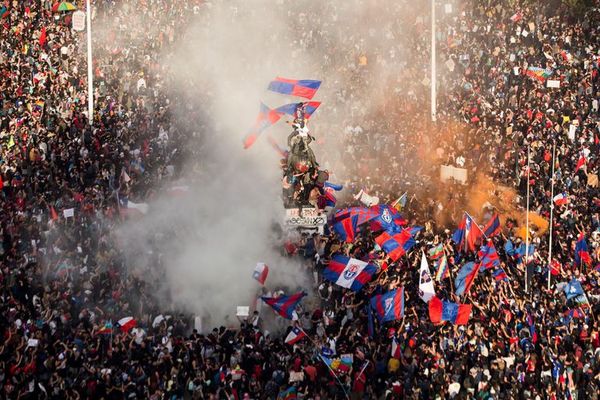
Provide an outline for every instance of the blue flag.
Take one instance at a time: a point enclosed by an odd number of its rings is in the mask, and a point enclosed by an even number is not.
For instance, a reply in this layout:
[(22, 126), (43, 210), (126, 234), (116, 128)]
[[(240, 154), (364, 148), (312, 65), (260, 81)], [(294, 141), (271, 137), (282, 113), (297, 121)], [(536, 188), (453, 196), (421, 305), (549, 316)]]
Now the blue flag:
[(584, 292), (580, 282), (574, 278), (565, 286), (564, 290), (567, 300), (577, 297), (584, 294)]

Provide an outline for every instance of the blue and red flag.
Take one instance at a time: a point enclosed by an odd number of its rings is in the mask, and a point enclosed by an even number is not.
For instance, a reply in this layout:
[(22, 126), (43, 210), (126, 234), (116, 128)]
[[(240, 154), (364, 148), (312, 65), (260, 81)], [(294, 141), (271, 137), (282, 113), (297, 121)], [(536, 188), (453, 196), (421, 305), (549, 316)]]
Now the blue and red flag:
[(315, 80), (298, 80), (279, 77), (269, 83), (268, 90), (278, 93), (306, 98), (310, 100), (315, 95), (321, 84), (321, 81)]
[(325, 201), (325, 207), (335, 207), (337, 200), (334, 194), (334, 193), (333, 189), (327, 188), (326, 187), (324, 195)]
[(362, 207), (351, 207), (346, 209), (338, 210), (334, 215), (331, 222), (333, 231), (339, 236), (342, 241), (351, 242), (353, 241), (358, 230), (358, 226), (378, 216), (378, 212)]
[(381, 204), (370, 207), (371, 210), (377, 212), (377, 216), (370, 221), (370, 227), (373, 232), (384, 230), (389, 234), (400, 233), (402, 230), (402, 226), (406, 226), (407, 222), (396, 209), (389, 205), (385, 204)]
[(483, 233), (481, 229), (473, 219), (466, 213), (464, 213), (463, 218), (460, 223), (457, 230), (453, 233), (453, 240), (458, 246), (459, 251), (465, 252), (469, 250), (471, 251), (475, 251), (476, 246), (483, 236)]
[(261, 299), (267, 304), (273, 308), (277, 313), (283, 317), (292, 320), (294, 316), (295, 309), (298, 304), (307, 294), (304, 291), (288, 296), (283, 295), (275, 298), (262, 296)]
[(480, 260), (481, 266), (484, 270), (492, 269), (492, 268), (500, 266), (500, 262), (499, 257), (492, 241), (488, 240), (486, 244), (481, 246), (478, 255)]
[(339, 236), (340, 240), (350, 243), (353, 241), (358, 230), (358, 225), (359, 215), (353, 215), (339, 220), (333, 223), (332, 228), (335, 233)]
[(503, 268), (499, 267), (492, 272), (492, 274), (493, 276), (496, 281), (508, 281), (508, 277), (506, 273)]
[(538, 338), (537, 331), (536, 333), (534, 319), (530, 313), (528, 313), (527, 316), (527, 322), (529, 326), (530, 336), (533, 344), (537, 343)]
[(577, 308), (567, 310), (567, 311), (563, 313), (563, 316), (569, 321), (569, 323), (572, 318), (585, 318), (585, 314), (582, 308), (581, 307), (577, 307)]
[(413, 236), (420, 228), (405, 229), (398, 233), (392, 235), (387, 232), (383, 233), (375, 239), (376, 243), (382, 248), (393, 261), (395, 261), (410, 250), (416, 243)]
[(588, 266), (592, 263), (591, 257), (588, 250), (588, 246), (583, 232), (579, 234), (575, 247), (575, 265), (578, 266), (584, 265)]
[(484, 235), (488, 238), (490, 238), (497, 234), (501, 231), (501, 227), (498, 213), (495, 213), (493, 217), (488, 222), (485, 226), (483, 230)]
[(464, 325), (468, 323), (473, 305), (467, 304), (460, 304), (447, 301), (443, 301), (435, 296), (428, 302), (429, 313), (430, 319), (432, 323), (437, 324), (444, 321), (448, 321), (456, 325)]
[(360, 290), (364, 285), (371, 280), (373, 276), (377, 271), (377, 267), (372, 264), (356, 259), (337, 254), (333, 256), (323, 273), (324, 278), (338, 285), (356, 292)]
[(281, 113), (271, 109), (261, 102), (260, 110), (254, 125), (250, 131), (246, 135), (243, 140), (244, 148), (247, 149), (252, 146), (262, 132), (269, 127), (277, 122), (281, 118)]
[(324, 193), (319, 199), (319, 208), (331, 207), (335, 207), (337, 200), (335, 196), (335, 191), (339, 191), (343, 189), (343, 185), (339, 185), (331, 183), (326, 181), (324, 184)]
[(455, 295), (460, 296), (464, 293), (468, 293), (468, 292), (474, 281), (474, 280), (478, 273), (481, 265), (480, 263), (468, 262), (459, 270), (455, 279)]
[(292, 103), (281, 106), (274, 109), (278, 112), (290, 115), (295, 116), (297, 108), (301, 105), (304, 105), (304, 117), (309, 120), (311, 116), (321, 104), (321, 102), (311, 101), (312, 102), (296, 103)]
[(370, 303), (373, 310), (375, 310), (377, 318), (380, 323), (402, 319), (404, 315), (404, 288), (402, 287), (388, 292), (384, 294), (375, 296), (376, 297), (371, 298)]

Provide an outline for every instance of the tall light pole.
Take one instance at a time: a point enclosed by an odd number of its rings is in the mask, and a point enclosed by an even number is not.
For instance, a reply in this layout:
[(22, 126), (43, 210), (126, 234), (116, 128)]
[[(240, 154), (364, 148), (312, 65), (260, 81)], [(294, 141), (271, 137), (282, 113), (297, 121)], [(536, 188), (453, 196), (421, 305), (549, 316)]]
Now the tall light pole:
[(93, 70), (92, 47), (91, 17), (90, 0), (86, 0), (86, 12), (87, 44), (87, 61), (88, 67), (87, 71), (88, 79), (88, 120), (90, 125), (93, 125), (93, 112), (94, 108), (93, 87)]
[(554, 194), (555, 172), (555, 158), (556, 142), (554, 142), (553, 147), (552, 164), (551, 187), (550, 210), (549, 237), (549, 241), (548, 248), (549, 246), (548, 257), (548, 271), (547, 282), (548, 290), (552, 289), (551, 288), (551, 281), (552, 259), (552, 249), (553, 227), (553, 222), (554, 200)]
[(527, 182), (526, 210), (526, 231), (525, 235), (526, 239), (525, 258), (525, 293), (528, 293), (528, 274), (529, 252), (529, 219), (530, 197), (530, 146), (528, 143), (527, 154), (527, 176), (526, 174)]
[(431, 0), (431, 69), (431, 118), (432, 122), (436, 122), (436, 109), (437, 95), (436, 88), (437, 84), (436, 75), (436, 28), (435, 5), (435, 0)]

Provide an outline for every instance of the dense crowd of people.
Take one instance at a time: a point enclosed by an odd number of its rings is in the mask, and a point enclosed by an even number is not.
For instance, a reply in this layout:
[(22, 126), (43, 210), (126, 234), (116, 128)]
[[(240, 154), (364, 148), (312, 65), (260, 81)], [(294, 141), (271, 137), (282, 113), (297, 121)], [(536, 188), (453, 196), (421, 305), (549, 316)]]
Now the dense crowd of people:
[[(198, 333), (188, 315), (166, 308), (153, 296), (159, 281), (130, 274), (112, 234), (136, 206), (153, 198), (158, 188), (176, 180), (183, 164), (198, 154), (193, 142), (208, 110), (186, 108), (186, 118), (175, 118), (182, 94), (168, 90), (172, 72), (161, 57), (185, 36), (190, 21), (222, 2), (140, 0), (94, 2), (94, 20), (102, 20), (104, 41), (94, 49), (95, 113), (91, 125), (88, 120), (84, 34), (71, 30), (70, 12), (53, 12), (51, 1), (7, 1), (0, 3), (0, 106), (2, 258), (0, 276), (0, 397), (8, 399), (120, 399), (124, 398), (179, 399), (376, 398), (597, 399), (600, 388), (600, 270), (598, 151), (599, 9), (591, 8), (579, 16), (557, 2), (465, 2), (447, 11), (441, 6), (438, 24), (439, 93), (437, 123), (430, 123), (427, 72), (430, 34), (427, 9), (405, 12), (406, 2), (392, 2), (386, 13), (351, 14), (355, 2), (328, 2), (317, 10), (286, 0), (270, 5), (298, 14), (285, 44), (299, 63), (316, 63), (311, 69), (328, 77), (334, 71), (347, 85), (320, 98), (331, 112), (311, 120), (311, 167), (317, 164), (330, 181), (344, 185), (336, 208), (359, 204), (352, 196), (361, 190), (388, 204), (407, 191), (408, 200), (402, 211), (408, 225), (424, 226), (409, 254), (392, 263), (375, 245), (372, 231), (363, 228), (349, 244), (327, 229), (326, 235), (305, 235), (283, 245), (287, 254), (315, 273), (315, 300), (296, 309), (300, 317), (281, 333), (269, 332), (272, 311), (265, 305), (238, 326), (223, 326)], [(483, 213), (482, 207), (500, 212), (503, 229), (492, 239), (509, 280), (501, 281), (482, 271), (467, 295), (454, 296), (453, 279), (465, 261), (477, 260), (477, 254), (461, 254), (450, 236), (466, 209), (483, 225), (493, 213)], [(468, 325), (432, 324), (426, 303), (420, 301), (418, 267), (422, 253), (441, 243), (448, 255), (450, 277), (435, 282), (437, 297), (474, 305)], [(357, 293), (322, 278), (331, 256), (339, 253), (378, 264), (378, 273)], [(405, 317), (369, 330), (367, 307), (372, 296), (404, 286)], [(553, 208), (552, 261), (549, 257), (549, 229), (538, 226), (529, 233), (533, 248), (527, 264), (504, 248), (523, 243), (527, 189), (531, 211), (549, 224), (554, 169), (554, 195), (564, 193), (568, 201)], [(468, 185), (439, 181), (439, 168), (443, 163), (468, 169)], [(580, 281), (588, 302), (579, 306), (566, 298), (562, 287), (574, 278)], [(575, 243), (581, 233), (587, 239), (591, 262), (575, 263)], [(488, 182), (486, 195), (474, 202), (471, 189), (484, 176)], [(293, 345), (283, 342), (292, 327), (300, 327), (307, 336)], [(258, 12), (231, 7), (232, 23)], [(515, 191), (507, 205), (501, 191)], [(551, 287), (546, 286), (549, 267), (553, 269)], [(530, 67), (542, 68), (544, 76), (536, 75)], [(528, 291), (524, 287), (526, 267), (529, 271)], [(137, 327), (121, 319), (132, 315)]]

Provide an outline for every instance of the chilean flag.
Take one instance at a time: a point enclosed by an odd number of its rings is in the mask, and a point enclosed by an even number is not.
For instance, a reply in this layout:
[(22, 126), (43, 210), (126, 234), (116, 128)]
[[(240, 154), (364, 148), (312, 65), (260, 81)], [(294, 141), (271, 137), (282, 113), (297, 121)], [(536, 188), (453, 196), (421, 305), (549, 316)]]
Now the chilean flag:
[(429, 314), (431, 322), (435, 324), (439, 323), (443, 321), (448, 321), (456, 325), (463, 325), (467, 324), (472, 310), (472, 305), (464, 304), (459, 304), (447, 301), (441, 301), (438, 297), (433, 297), (429, 303)]
[(396, 337), (394, 336), (392, 341), (391, 352), (391, 357), (393, 358), (400, 359), (401, 357), (401, 347)]
[(252, 146), (257, 139), (260, 134), (266, 129), (277, 122), (280, 118), (282, 114), (276, 111), (269, 108), (265, 104), (261, 103), (260, 106), (260, 110), (254, 125), (252, 129), (247, 133), (243, 140), (244, 148), (247, 149)]
[(380, 323), (402, 319), (404, 315), (404, 288), (402, 287), (388, 292), (382, 295), (378, 295), (370, 299), (371, 306), (375, 311), (378, 319)]
[(339, 254), (334, 256), (333, 256), (323, 273), (324, 278), (337, 284), (338, 285), (356, 292), (360, 290), (365, 283), (369, 282), (377, 271), (377, 267), (373, 265), (357, 259), (351, 258)]
[(308, 335), (300, 328), (298, 327), (294, 327), (289, 333), (286, 338), (285, 341), (286, 344), (292, 345), (296, 343)]
[(269, 83), (268, 90), (278, 93), (306, 98), (310, 100), (315, 95), (321, 84), (321, 81), (315, 80), (298, 80), (279, 77)]
[(264, 263), (261, 262), (257, 263), (253, 273), (253, 278), (259, 282), (262, 286), (265, 283), (269, 270), (268, 266)]
[(283, 317), (291, 320), (299, 318), (295, 312), (295, 309), (298, 304), (307, 294), (304, 292), (300, 292), (295, 294), (288, 296), (283, 295), (275, 298), (262, 296), (261, 299), (267, 304), (273, 308), (277, 313)]
[(460, 251), (468, 251), (466, 250), (474, 251), (476, 247), (477, 242), (481, 240), (483, 233), (475, 221), (466, 213), (465, 213), (457, 229), (453, 235), (453, 241), (458, 245)]
[(555, 196), (553, 199), (555, 205), (559, 206), (563, 205), (568, 204), (568, 198), (567, 194), (563, 192)]
[(137, 325), (137, 321), (132, 317), (130, 315), (129, 317), (125, 317), (117, 321), (117, 323), (122, 331), (124, 332), (128, 332)]

